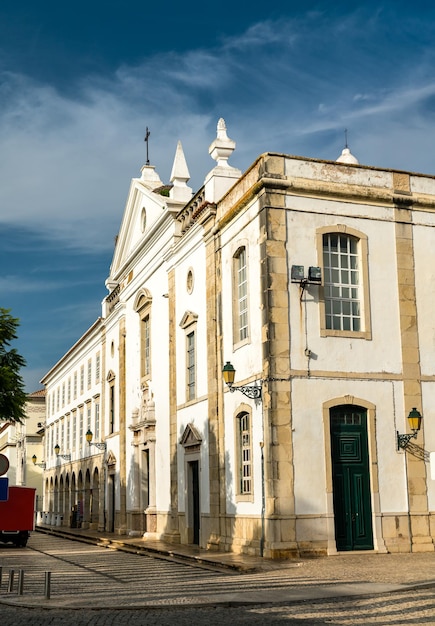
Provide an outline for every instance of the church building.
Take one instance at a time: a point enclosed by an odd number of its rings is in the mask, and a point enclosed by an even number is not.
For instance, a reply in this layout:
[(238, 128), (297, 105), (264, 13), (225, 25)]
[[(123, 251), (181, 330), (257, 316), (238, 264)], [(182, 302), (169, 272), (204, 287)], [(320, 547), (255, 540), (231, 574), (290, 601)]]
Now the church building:
[(347, 146), (337, 160), (328, 161), (274, 153), (261, 154), (244, 173), (229, 164), (236, 143), (229, 138), (223, 118), (208, 152), (216, 164), (196, 193), (187, 185), (190, 177), (181, 142), (176, 148), (170, 183), (164, 184), (152, 165), (143, 165), (140, 177), (132, 179), (106, 285), (108, 290), (99, 319), (43, 378), (47, 396), (44, 473), (46, 522), (90, 528), (216, 550), (282, 558), (360, 550), (383, 552), (433, 551), (435, 535), (435, 483), (431, 475), (430, 452), (435, 449), (435, 341), (433, 310), (435, 279), (435, 176), (360, 165)]

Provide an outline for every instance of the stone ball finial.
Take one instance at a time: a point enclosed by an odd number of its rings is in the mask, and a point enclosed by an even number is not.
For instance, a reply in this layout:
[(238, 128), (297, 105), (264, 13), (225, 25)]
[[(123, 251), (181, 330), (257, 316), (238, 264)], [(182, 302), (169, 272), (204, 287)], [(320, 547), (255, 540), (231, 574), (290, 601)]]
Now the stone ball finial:
[(348, 147), (345, 147), (342, 151), (341, 155), (339, 157), (336, 161), (337, 163), (350, 164), (359, 164), (359, 162), (357, 158), (353, 155)]

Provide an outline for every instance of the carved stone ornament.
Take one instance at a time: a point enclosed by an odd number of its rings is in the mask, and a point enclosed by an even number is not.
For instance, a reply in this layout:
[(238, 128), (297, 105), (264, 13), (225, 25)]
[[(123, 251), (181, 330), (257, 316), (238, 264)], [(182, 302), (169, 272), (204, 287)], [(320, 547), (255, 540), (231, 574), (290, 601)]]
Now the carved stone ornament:
[(202, 442), (202, 439), (199, 433), (193, 425), (194, 424), (189, 423), (186, 427), (180, 440), (180, 444), (184, 447), (186, 452), (195, 452), (199, 450)]
[(149, 387), (146, 383), (143, 383), (141, 387), (142, 395), (140, 408), (133, 409), (132, 416), (132, 422), (129, 427), (135, 434), (133, 445), (137, 445), (145, 443), (154, 437), (156, 420), (155, 419), (155, 404), (152, 393)]
[(112, 467), (112, 468), (116, 466), (116, 458), (112, 451), (109, 451), (106, 462), (108, 467)]

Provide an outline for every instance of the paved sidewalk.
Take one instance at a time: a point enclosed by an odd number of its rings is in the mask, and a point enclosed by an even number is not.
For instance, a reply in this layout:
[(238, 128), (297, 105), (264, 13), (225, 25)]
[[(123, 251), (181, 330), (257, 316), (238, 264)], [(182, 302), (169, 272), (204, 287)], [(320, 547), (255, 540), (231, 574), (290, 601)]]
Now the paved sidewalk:
[(227, 569), (248, 573), (280, 568), (283, 564), (287, 567), (291, 562), (294, 566), (299, 561), (278, 561), (251, 556), (229, 553), (208, 551), (195, 546), (189, 545), (174, 544), (161, 541), (147, 539), (85, 529), (74, 529), (67, 527), (63, 527), (43, 525), (37, 525), (36, 530), (57, 536), (89, 543), (100, 546), (137, 554), (142, 554), (160, 558), (166, 558), (181, 562), (189, 562), (198, 566)]
[[(330, 598), (369, 596), (409, 590), (420, 588), (435, 588), (435, 553), (380, 554), (357, 552), (319, 558), (277, 561), (233, 554), (207, 552), (195, 547), (169, 544), (161, 542), (88, 530), (46, 526), (39, 526), (36, 535), (42, 533), (66, 538), (112, 550), (139, 555), (148, 555), (163, 560), (195, 565), (197, 571), (181, 573), (167, 563), (161, 582), (148, 597), (144, 596), (143, 587), (135, 575), (135, 585), (117, 585), (115, 577), (122, 574), (115, 571), (106, 576), (103, 582), (98, 583), (90, 570), (88, 581), (79, 594), (72, 592), (72, 578), (59, 596), (51, 599), (23, 597), (0, 598), (0, 603), (47, 608), (63, 607), (68, 608), (126, 608), (182, 606), (236, 606), (309, 601)], [(61, 553), (57, 552), (57, 558), (63, 560)]]
[(435, 552), (390, 554), (367, 551), (342, 552), (334, 556), (278, 560), (240, 554), (208, 551), (195, 546), (169, 543), (137, 537), (124, 536), (106, 532), (39, 525), (36, 530), (63, 537), (136, 554), (142, 554), (192, 564), (201, 567), (247, 574), (253, 574), (261, 572), (271, 572), (293, 568), (295, 578), (306, 577), (336, 584), (360, 584), (364, 583), (385, 584), (410, 587), (426, 585), (435, 585)]
[(241, 573), (250, 574), (295, 568), (294, 577), (298, 580), (301, 576), (335, 584), (367, 584), (392, 585), (400, 587), (435, 586), (435, 552), (391, 554), (368, 552), (343, 552), (333, 556), (284, 560), (275, 560), (241, 554), (208, 551), (197, 547), (151, 540), (140, 537), (131, 537), (96, 531), (63, 527), (43, 526), (39, 525), (36, 530), (80, 541), (137, 554), (147, 554), (151, 556), (182, 562), (187, 562), (202, 567), (223, 570), (231, 570)]

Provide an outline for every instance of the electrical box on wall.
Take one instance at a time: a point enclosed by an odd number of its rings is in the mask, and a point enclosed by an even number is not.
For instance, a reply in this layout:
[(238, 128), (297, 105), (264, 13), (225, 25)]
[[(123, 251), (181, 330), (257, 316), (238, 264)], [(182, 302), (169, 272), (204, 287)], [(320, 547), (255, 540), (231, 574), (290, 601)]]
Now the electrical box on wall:
[(321, 268), (316, 266), (310, 266), (308, 269), (308, 277), (304, 277), (304, 266), (298, 265), (291, 265), (291, 282), (294, 282), (302, 284), (321, 284)]
[(291, 270), (291, 281), (301, 283), (299, 282), (304, 281), (304, 266), (296, 265), (292, 265)]
[(308, 282), (313, 283), (321, 283), (321, 268), (319, 267), (309, 267), (308, 272)]

